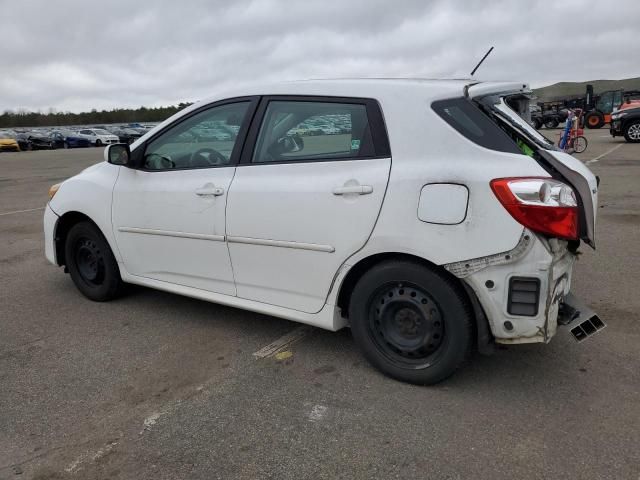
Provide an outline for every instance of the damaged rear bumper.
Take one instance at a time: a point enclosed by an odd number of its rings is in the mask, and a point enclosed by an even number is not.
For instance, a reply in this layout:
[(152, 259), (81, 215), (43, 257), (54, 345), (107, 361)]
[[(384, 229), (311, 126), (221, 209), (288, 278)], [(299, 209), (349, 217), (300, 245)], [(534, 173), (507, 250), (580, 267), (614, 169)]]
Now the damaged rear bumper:
[(572, 271), (576, 256), (567, 249), (567, 242), (539, 237), (525, 229), (517, 245), (510, 251), (488, 257), (443, 265), (446, 269), (466, 283), (474, 292), (484, 312), (490, 329), (496, 343), (511, 344), (548, 342), (556, 333), (559, 320), (564, 323), (566, 313), (574, 299), (570, 292)]

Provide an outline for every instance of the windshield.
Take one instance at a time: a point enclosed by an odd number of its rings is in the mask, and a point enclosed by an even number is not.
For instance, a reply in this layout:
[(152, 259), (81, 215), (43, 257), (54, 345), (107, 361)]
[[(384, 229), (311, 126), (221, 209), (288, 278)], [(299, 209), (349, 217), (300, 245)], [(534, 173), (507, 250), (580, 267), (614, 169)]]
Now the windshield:
[(479, 100), (482, 105), (493, 113), (495, 117), (515, 128), (529, 140), (541, 147), (548, 150), (558, 150), (554, 142), (541, 134), (526, 121), (507, 104), (504, 97), (490, 96), (492, 97), (485, 97)]
[(106, 130), (102, 129), (94, 129), (93, 132), (99, 135), (111, 135), (111, 133)]

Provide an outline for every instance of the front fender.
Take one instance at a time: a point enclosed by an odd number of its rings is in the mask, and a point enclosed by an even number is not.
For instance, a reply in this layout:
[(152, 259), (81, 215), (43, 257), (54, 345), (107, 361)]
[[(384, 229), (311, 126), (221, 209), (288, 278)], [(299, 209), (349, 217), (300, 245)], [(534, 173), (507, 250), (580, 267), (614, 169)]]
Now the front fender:
[(105, 162), (101, 162), (86, 169), (79, 174), (63, 182), (58, 191), (49, 203), (50, 208), (61, 218), (67, 213), (76, 212), (86, 215), (98, 226), (108, 242), (117, 261), (121, 263), (121, 256), (116, 243), (112, 227), (111, 214), (113, 190), (120, 171), (120, 167)]

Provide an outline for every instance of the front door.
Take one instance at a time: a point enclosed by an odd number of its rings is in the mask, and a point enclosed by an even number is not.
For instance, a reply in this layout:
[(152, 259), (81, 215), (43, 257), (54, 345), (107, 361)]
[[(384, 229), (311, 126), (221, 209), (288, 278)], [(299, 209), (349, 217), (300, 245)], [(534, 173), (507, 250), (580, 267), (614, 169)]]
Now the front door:
[(234, 174), (236, 162), (248, 124), (248, 113), (255, 104), (250, 100), (219, 104), (202, 109), (164, 130), (140, 147), (144, 152), (133, 152), (132, 157), (141, 159), (142, 165), (137, 169), (123, 168), (115, 185), (113, 207), (113, 228), (126, 271), (133, 275), (229, 295), (235, 295), (235, 287), (225, 235), (225, 212), (229, 188)]
[(247, 144), (230, 189), (227, 210), (227, 231), (238, 296), (244, 298), (312, 313), (321, 311), (336, 273), (346, 259), (364, 246), (373, 229), (385, 194), (391, 163), (387, 136), (377, 102), (363, 99), (315, 99), (311, 97), (270, 97), (262, 100), (248, 138)]

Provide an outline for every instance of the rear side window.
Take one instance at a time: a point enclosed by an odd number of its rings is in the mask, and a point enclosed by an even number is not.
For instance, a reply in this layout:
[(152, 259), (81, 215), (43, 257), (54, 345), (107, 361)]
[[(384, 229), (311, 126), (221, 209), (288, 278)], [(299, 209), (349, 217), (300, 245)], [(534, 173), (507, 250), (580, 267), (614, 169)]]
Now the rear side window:
[(455, 98), (451, 99), (442, 100), (431, 103), (433, 110), (444, 120), (457, 131), (468, 139), (477, 144), (488, 149), (510, 153), (522, 154), (513, 139), (497, 125), (475, 105), (469, 100), (465, 98)]
[(376, 155), (366, 104), (313, 101), (281, 101), (275, 100), (268, 103), (252, 159), (252, 163), (285, 162), (369, 158)]

